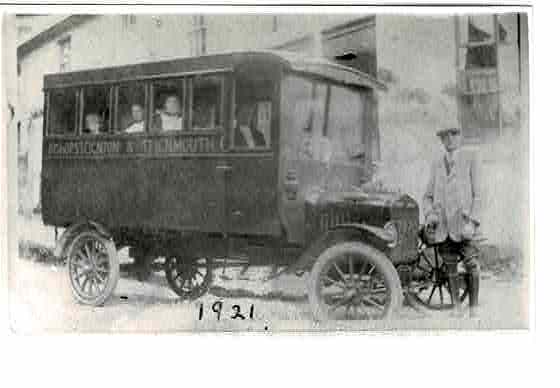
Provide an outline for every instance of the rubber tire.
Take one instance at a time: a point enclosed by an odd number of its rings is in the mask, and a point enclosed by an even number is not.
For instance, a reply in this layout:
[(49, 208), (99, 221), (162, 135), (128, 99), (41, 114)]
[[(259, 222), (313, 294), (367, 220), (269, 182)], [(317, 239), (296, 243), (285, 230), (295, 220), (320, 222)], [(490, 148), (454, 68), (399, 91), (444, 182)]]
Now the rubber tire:
[[(87, 230), (76, 235), (72, 241), (68, 250), (67, 261), (67, 267), (70, 285), (74, 298), (80, 303), (92, 306), (102, 306), (112, 294), (118, 282), (120, 274), (120, 264), (118, 259), (116, 247), (113, 241), (102, 236), (101, 234), (94, 230)], [(109, 279), (107, 285), (101, 294), (94, 299), (85, 298), (77, 291), (76, 291), (70, 278), (71, 274), (70, 269), (70, 259), (77, 243), (82, 239), (87, 237), (99, 239), (105, 246), (109, 257), (110, 270), (109, 271)]]
[(367, 257), (376, 265), (383, 277), (389, 292), (389, 305), (384, 312), (381, 319), (389, 319), (401, 308), (403, 301), (403, 292), (399, 276), (394, 266), (388, 258), (379, 250), (361, 242), (345, 242), (327, 248), (319, 257), (313, 266), (310, 275), (308, 283), (308, 298), (314, 319), (318, 321), (325, 321), (329, 320), (328, 314), (325, 310), (322, 302), (316, 291), (318, 286), (319, 276), (325, 267), (333, 260), (343, 254), (351, 252), (355, 252), (362, 256)]
[(214, 280), (213, 275), (214, 266), (211, 259), (206, 258), (207, 262), (207, 274), (202, 285), (198, 288), (188, 293), (183, 292), (183, 290), (177, 287), (174, 282), (172, 278), (172, 273), (169, 264), (166, 262), (172, 258), (166, 258), (165, 271), (165, 276), (169, 287), (180, 299), (185, 300), (194, 300), (199, 298), (206, 294), (210, 289), (212, 285)]

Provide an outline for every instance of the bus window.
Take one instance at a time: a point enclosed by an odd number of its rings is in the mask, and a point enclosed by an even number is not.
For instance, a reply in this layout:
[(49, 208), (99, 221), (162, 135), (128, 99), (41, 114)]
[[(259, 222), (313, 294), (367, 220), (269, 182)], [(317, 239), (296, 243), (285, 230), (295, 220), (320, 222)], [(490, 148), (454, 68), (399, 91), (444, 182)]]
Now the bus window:
[(192, 126), (193, 130), (204, 130), (213, 129), (221, 126), (222, 122), (222, 96), (223, 78), (220, 76), (198, 76), (193, 79), (192, 119)]
[(146, 101), (146, 93), (145, 84), (140, 82), (135, 82), (119, 86), (118, 90), (117, 127), (119, 131), (126, 133), (141, 133), (145, 131), (146, 115), (146, 109), (145, 105)]
[(285, 78), (282, 85), (282, 101), (281, 114), (282, 128), (287, 129), (282, 132), (283, 139), (282, 144), (286, 145), (286, 150), (293, 159), (323, 161), (326, 157), (325, 152), (326, 112), (328, 85), (322, 82), (308, 79), (298, 76), (290, 75)]
[(172, 80), (165, 80), (153, 82), (153, 99), (152, 126), (152, 130), (156, 132), (174, 131), (184, 129), (183, 122), (183, 103), (184, 99), (183, 92), (183, 79), (174, 79)]
[(84, 88), (83, 93), (83, 114), (82, 133), (95, 135), (108, 132), (110, 128), (110, 86), (93, 86)]
[(266, 148), (270, 147), (271, 131), (272, 109), (272, 102), (269, 93), (273, 90), (271, 81), (259, 80), (249, 80), (239, 77), (236, 81), (234, 129), (233, 142), (235, 148), (242, 149)]
[(364, 151), (362, 135), (364, 128), (364, 100), (362, 94), (355, 90), (346, 87), (331, 85), (331, 87), (328, 121), (326, 133), (333, 146), (332, 153), (333, 161), (348, 163), (358, 162), (364, 156)]
[(69, 89), (54, 89), (49, 92), (48, 132), (49, 135), (68, 135), (76, 133), (76, 117), (77, 109), (76, 89), (73, 88)]

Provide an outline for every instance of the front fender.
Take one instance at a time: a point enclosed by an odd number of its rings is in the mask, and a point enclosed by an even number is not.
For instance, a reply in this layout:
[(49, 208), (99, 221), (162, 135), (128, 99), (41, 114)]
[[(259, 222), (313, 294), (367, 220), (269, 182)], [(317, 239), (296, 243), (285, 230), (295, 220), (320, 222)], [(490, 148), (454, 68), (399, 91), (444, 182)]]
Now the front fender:
[(298, 272), (310, 269), (323, 251), (329, 247), (339, 243), (345, 242), (358, 241), (365, 243), (383, 252), (387, 252), (392, 239), (383, 228), (363, 224), (352, 223), (348, 224), (340, 224), (329, 230), (324, 234), (313, 242), (303, 253), (296, 262), (287, 269), (286, 272)]
[(67, 228), (57, 241), (54, 252), (54, 256), (61, 259), (65, 258), (68, 249), (71, 243), (75, 237), (80, 233), (87, 230), (94, 230), (106, 238), (111, 239), (111, 235), (108, 229), (102, 225), (94, 221), (88, 220), (76, 223)]

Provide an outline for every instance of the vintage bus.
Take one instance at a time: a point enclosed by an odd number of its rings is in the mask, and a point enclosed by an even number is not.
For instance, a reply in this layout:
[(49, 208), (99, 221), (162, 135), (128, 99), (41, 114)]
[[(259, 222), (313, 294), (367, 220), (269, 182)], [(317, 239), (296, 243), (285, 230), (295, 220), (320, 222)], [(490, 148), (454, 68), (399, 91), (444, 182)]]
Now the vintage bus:
[(164, 271), (171, 288), (182, 298), (195, 299), (209, 290), (215, 268), (237, 265), (271, 265), (282, 271), (301, 274), (309, 271), (309, 298), (314, 316), (320, 320), (353, 316), (360, 318), (387, 318), (401, 305), (403, 294), (402, 274), (410, 271), (396, 268), (417, 259), (418, 206), (410, 196), (387, 192), (364, 191), (361, 187), (370, 180), (373, 160), (379, 156), (379, 138), (376, 111), (378, 92), (386, 87), (374, 78), (360, 71), (324, 60), (285, 52), (256, 51), (221, 54), (49, 75), (44, 78), (45, 110), (41, 196), (44, 223), (66, 229), (57, 241), (56, 255), (67, 260), (71, 289), (78, 302), (100, 306), (111, 296), (119, 278), (118, 250), (126, 246), (134, 260)]

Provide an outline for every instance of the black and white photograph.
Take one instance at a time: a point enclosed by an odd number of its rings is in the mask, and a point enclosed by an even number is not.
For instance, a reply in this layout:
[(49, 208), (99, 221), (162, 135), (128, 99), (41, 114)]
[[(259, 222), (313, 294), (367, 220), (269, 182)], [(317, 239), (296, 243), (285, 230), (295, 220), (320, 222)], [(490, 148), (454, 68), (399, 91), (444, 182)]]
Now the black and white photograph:
[(530, 7), (440, 8), (432, 13), (346, 7), (340, 13), (323, 6), (301, 10), (256, 8), (244, 13), (234, 7), (217, 12), (186, 8), (183, 13), (112, 13), (99, 6), (97, 13), (7, 13), (3, 15), (3, 56), (4, 114), (9, 150), (9, 226), (15, 250), (8, 258), (9, 323), (16, 333), (338, 332), (528, 329), (531, 261), (529, 86)]

